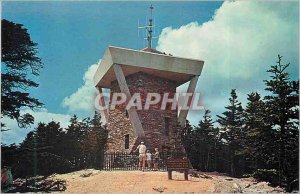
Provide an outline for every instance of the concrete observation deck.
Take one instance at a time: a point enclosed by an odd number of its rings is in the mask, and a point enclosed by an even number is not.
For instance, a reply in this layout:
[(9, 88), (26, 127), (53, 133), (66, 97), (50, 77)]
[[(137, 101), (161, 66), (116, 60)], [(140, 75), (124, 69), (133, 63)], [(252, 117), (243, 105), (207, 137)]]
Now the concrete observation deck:
[(178, 57), (162, 54), (139, 50), (135, 50), (110, 46), (109, 46), (106, 51), (102, 59), (94, 76), (94, 83), (95, 87), (102, 88), (111, 88), (111, 81), (117, 80), (113, 67), (114, 64), (117, 64), (121, 66), (125, 77), (131, 74), (139, 72), (144, 72), (148, 74), (164, 78), (170, 80), (174, 81), (180, 85), (189, 81), (196, 76), (200, 76), (205, 61), (192, 59)]
[[(132, 98), (126, 81), (126, 76), (139, 72), (143, 72), (155, 76), (170, 80), (175, 82), (176, 86), (179, 86), (189, 81), (190, 81), (187, 91), (187, 93), (194, 93), (198, 79), (202, 71), (202, 69), (205, 61), (192, 59), (177, 57), (165, 54), (150, 48), (139, 50), (135, 50), (110, 46), (109, 46), (102, 59), (94, 76), (94, 84), (96, 88), (98, 88), (100, 94), (102, 94), (102, 88), (111, 88), (111, 83), (116, 80), (117, 80), (119, 86), (122, 93), (126, 94), (127, 97)], [(144, 133), (141, 122), (135, 109), (133, 108), (128, 110), (129, 117), (136, 133), (139, 137), (143, 137)], [(181, 126), (184, 126), (188, 112), (188, 110), (180, 110), (178, 118), (178, 121)], [(107, 109), (103, 111), (106, 122), (109, 115)], [(99, 102), (105, 108), (105, 102), (102, 97)]]

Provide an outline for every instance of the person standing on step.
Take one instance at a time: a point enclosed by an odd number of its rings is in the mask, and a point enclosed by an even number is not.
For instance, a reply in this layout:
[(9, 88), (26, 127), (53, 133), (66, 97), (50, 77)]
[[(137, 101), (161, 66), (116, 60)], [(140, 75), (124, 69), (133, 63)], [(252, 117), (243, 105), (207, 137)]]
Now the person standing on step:
[(137, 151), (138, 149), (139, 153), (139, 169), (143, 171), (145, 170), (146, 153), (146, 145), (145, 147), (144, 142), (141, 142), (140, 145), (138, 145), (137, 149), (134, 151)]

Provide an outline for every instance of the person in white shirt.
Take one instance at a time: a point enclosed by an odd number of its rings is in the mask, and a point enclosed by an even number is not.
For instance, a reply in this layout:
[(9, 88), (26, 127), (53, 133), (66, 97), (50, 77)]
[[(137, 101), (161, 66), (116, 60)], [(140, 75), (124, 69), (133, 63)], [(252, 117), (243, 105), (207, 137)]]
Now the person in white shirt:
[(147, 165), (149, 171), (151, 168), (151, 159), (152, 155), (149, 150), (147, 150), (146, 155)]
[(139, 167), (140, 171), (142, 167), (143, 172), (145, 170), (145, 166), (146, 154), (146, 145), (145, 147), (144, 142), (141, 142), (140, 146), (139, 144), (136, 150), (135, 151), (139, 150)]

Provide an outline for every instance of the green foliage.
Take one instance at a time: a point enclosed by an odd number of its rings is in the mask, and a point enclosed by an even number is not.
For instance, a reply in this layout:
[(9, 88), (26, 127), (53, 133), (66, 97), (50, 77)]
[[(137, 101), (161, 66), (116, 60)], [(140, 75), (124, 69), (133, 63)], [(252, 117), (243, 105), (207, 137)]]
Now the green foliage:
[[(2, 67), (1, 80), (1, 107), (2, 115), (12, 119), (16, 119), (20, 127), (28, 127), (28, 125), (33, 124), (34, 118), (29, 114), (20, 115), (20, 109), (23, 107), (28, 107), (32, 109), (43, 106), (38, 99), (31, 97), (27, 91), (29, 88), (38, 87), (38, 84), (30, 79), (31, 75), (37, 76), (39, 75), (39, 71), (42, 67), (41, 59), (37, 55), (37, 44), (32, 41), (28, 33), (26, 28), (24, 28), (22, 24), (17, 24), (4, 19), (2, 19), (2, 29), (1, 33), (2, 37), (1, 48), (2, 55), (1, 62)], [(3, 128), (5, 123), (0, 123)]]
[(192, 127), (187, 120), (186, 126), (183, 131), (182, 137), (184, 146), (186, 147), (186, 150), (193, 167), (201, 170), (208, 171), (214, 169), (216, 165), (216, 152), (218, 137), (218, 129), (213, 127), (213, 122), (211, 118), (210, 111), (206, 110), (202, 120), (199, 123), (197, 127), (192, 128)]
[(48, 175), (54, 173), (64, 173), (85, 168), (91, 168), (102, 169), (103, 155), (107, 138), (107, 132), (106, 127), (102, 125), (100, 115), (99, 113), (95, 112), (93, 119), (87, 118), (79, 121), (75, 114), (70, 120), (70, 125), (65, 129), (61, 128), (60, 124), (53, 121), (46, 124), (40, 122), (34, 131), (28, 133), (24, 141), (18, 146), (14, 145), (6, 146), (2, 146), (2, 164), (11, 166), (13, 171), (14, 177), (19, 177), (41, 175)]
[(255, 171), (252, 176), (257, 179), (257, 180), (262, 181), (268, 180), (272, 185), (277, 185), (279, 184), (279, 180), (278, 171), (275, 169), (259, 169), (255, 170)]
[(237, 98), (236, 90), (232, 90), (229, 100), (229, 105), (225, 107), (226, 110), (222, 116), (217, 115), (218, 119), (217, 121), (221, 127), (219, 131), (214, 125), (206, 110), (203, 120), (199, 122), (198, 126), (192, 127), (187, 120), (187, 126), (183, 130), (182, 139), (188, 155), (194, 168), (205, 171), (214, 171), (225, 172), (236, 177), (247, 176), (251, 175), (261, 181), (267, 181), (274, 185), (279, 185), (285, 188), (289, 192), (298, 188), (299, 164), (299, 80), (290, 80), (287, 70), (289, 64), (282, 64), (282, 56), (279, 55), (277, 63), (268, 70), (270, 74), (270, 79), (264, 81), (266, 86), (265, 90), (269, 92), (268, 96), (261, 97), (260, 93), (254, 92), (248, 94), (248, 101), (244, 110)]
[(275, 138), (273, 130), (271, 128), (271, 124), (266, 111), (266, 103), (261, 99), (260, 95), (256, 92), (251, 92), (253, 93), (248, 94), (248, 102), (246, 107), (244, 111), (244, 121), (245, 125), (243, 129), (244, 133), (242, 140), (243, 150), (243, 154), (245, 155), (246, 161), (253, 162), (249, 166), (249, 170), (252, 171), (258, 168), (265, 168), (266, 165), (270, 165), (271, 157), (270, 157), (274, 152), (274, 148), (275, 146), (274, 141), (269, 141)]
[(230, 167), (230, 174), (234, 176), (239, 176), (244, 172), (238, 172), (238, 163), (241, 157), (240, 157), (242, 151), (241, 148), (241, 143), (243, 128), (243, 109), (240, 102), (236, 99), (238, 98), (235, 89), (232, 89), (231, 93), (231, 97), (229, 99), (229, 105), (224, 108), (228, 109), (223, 113), (223, 116), (217, 115), (218, 119), (217, 121), (221, 126), (221, 132), (220, 137), (222, 141), (223, 141), (225, 145), (223, 146), (228, 146), (229, 153), (225, 155), (228, 155), (225, 160), (229, 161)]
[[(290, 80), (289, 75), (286, 71), (290, 64), (282, 65), (282, 57), (278, 56), (277, 64), (272, 66), (267, 72), (271, 73), (270, 80), (265, 80), (266, 90), (270, 93), (263, 98), (257, 91), (248, 94), (247, 103), (244, 110), (242, 107), (235, 90), (232, 90), (229, 100), (229, 105), (225, 107), (225, 112), (221, 115), (217, 115), (220, 127), (214, 126), (210, 111), (206, 110), (202, 120), (195, 126), (191, 126), (187, 120), (185, 128), (181, 130), (182, 142), (193, 167), (202, 171), (215, 171), (224, 172), (236, 177), (251, 175), (262, 181), (267, 181), (275, 185), (283, 186), (290, 192), (297, 187), (299, 172), (299, 120), (298, 116), (299, 112), (299, 81)], [(80, 121), (75, 114), (70, 120), (70, 124), (67, 128), (63, 129), (54, 121), (47, 124), (40, 123), (35, 130), (27, 134), (26, 139), (19, 145), (2, 146), (2, 164), (12, 166), (13, 172), (16, 177), (64, 172), (90, 167), (101, 169), (102, 161), (108, 134), (106, 128), (100, 121), (100, 114), (96, 112), (92, 118), (86, 118)], [(27, 120), (31, 120), (29, 115)]]
[(270, 80), (265, 80), (266, 88), (271, 94), (264, 97), (266, 105), (267, 118), (270, 120), (271, 128), (274, 135), (273, 141), (275, 145), (273, 151), (276, 153), (269, 156), (273, 159), (271, 162), (273, 167), (278, 170), (279, 184), (286, 187), (290, 187), (290, 183), (297, 179), (298, 179), (299, 145), (299, 90), (298, 92), (299, 84), (299, 80), (295, 81), (290, 81), (289, 75), (286, 71), (290, 64), (282, 64), (282, 56), (278, 55), (278, 60), (276, 65), (272, 65), (268, 72), (271, 73)]
[(223, 111), (223, 116), (217, 115), (218, 119), (219, 118), (217, 121), (221, 126), (223, 131), (222, 136), (222, 138), (226, 140), (227, 144), (234, 149), (235, 149), (240, 142), (240, 138), (239, 138), (242, 131), (243, 120), (243, 110), (241, 104), (237, 99), (237, 95), (235, 89), (232, 89), (231, 93), (231, 97), (229, 99), (229, 105), (224, 108), (228, 109), (224, 112)]

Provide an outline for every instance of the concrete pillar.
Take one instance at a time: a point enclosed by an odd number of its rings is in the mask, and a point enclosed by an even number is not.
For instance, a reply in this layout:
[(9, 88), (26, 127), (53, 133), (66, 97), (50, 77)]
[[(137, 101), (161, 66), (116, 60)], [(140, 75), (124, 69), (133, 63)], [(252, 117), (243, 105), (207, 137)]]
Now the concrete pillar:
[[(180, 112), (178, 118), (179, 125), (182, 127), (185, 127), (186, 119), (189, 110), (180, 110)], [(187, 91), (187, 93), (194, 93), (197, 83), (199, 76), (194, 76), (190, 81)], [(189, 96), (185, 97), (188, 98), (188, 97)]]
[[(99, 102), (100, 106), (105, 107), (105, 103), (102, 91), (102, 88), (101, 87), (97, 87), (100, 95), (101, 96), (99, 100)], [(101, 116), (104, 117), (104, 121), (105, 121), (107, 125), (108, 122), (108, 114), (109, 116), (108, 111), (107, 109), (104, 110), (100, 110)]]
[[(121, 66), (118, 64), (114, 64), (113, 67), (118, 83), (120, 88), (121, 92), (125, 94), (128, 100), (131, 99), (131, 95), (123, 72)], [(133, 128), (135, 132), (138, 137), (142, 138), (145, 136), (143, 128), (135, 107), (132, 107), (128, 110), (127, 110), (129, 118), (131, 122)]]

